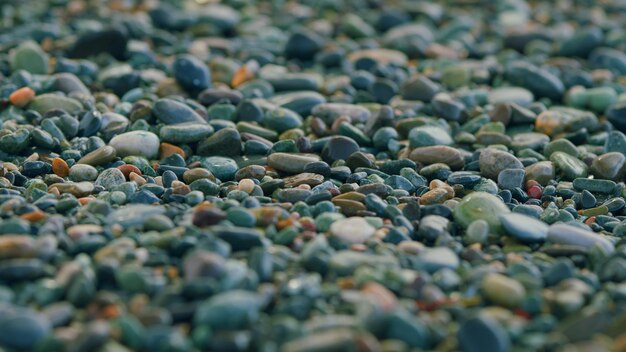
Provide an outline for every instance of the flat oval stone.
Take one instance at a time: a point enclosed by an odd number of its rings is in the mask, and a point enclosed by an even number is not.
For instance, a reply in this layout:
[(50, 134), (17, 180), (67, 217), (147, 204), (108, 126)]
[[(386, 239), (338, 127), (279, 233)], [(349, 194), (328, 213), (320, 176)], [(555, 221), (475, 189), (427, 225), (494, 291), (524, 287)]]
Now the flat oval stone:
[(493, 148), (486, 148), (481, 151), (479, 159), (479, 163), (481, 174), (485, 177), (492, 179), (497, 179), (498, 175), (502, 170), (509, 169), (524, 169), (523, 164), (512, 154)]
[(488, 99), (489, 104), (512, 103), (517, 104), (521, 106), (527, 106), (531, 104), (534, 100), (534, 96), (532, 92), (524, 88), (518, 87), (501, 87), (493, 89), (489, 92)]
[(286, 93), (279, 94), (271, 98), (270, 102), (279, 106), (290, 110), (302, 116), (308, 116), (315, 107), (326, 102), (326, 98), (319, 93), (311, 91), (299, 91)]
[(273, 153), (268, 156), (267, 162), (269, 166), (279, 171), (285, 172), (287, 173), (296, 174), (304, 172), (305, 166), (312, 162), (320, 161), (320, 157), (316, 155), (312, 154), (305, 154), (283, 153)]
[(211, 74), (207, 65), (197, 58), (191, 55), (182, 55), (175, 60), (172, 66), (173, 74), (176, 80), (183, 88), (192, 92), (195, 92), (209, 88), (211, 84)]
[(363, 243), (373, 236), (375, 232), (375, 228), (370, 225), (364, 218), (358, 217), (352, 217), (344, 219), (338, 220), (332, 223), (330, 230), (331, 235), (342, 243), (347, 246)]
[(155, 116), (162, 122), (167, 125), (172, 125), (192, 122), (206, 124), (207, 122), (189, 106), (185, 104), (175, 100), (164, 98), (165, 99), (160, 99), (154, 103), (152, 111)]
[(454, 219), (465, 229), (475, 220), (482, 219), (488, 223), (491, 231), (495, 233), (502, 233), (502, 226), (500, 220), (500, 216), (504, 214), (510, 213), (509, 208), (503, 203), (501, 199), (491, 194), (483, 192), (473, 192), (462, 199), (453, 210)]
[(76, 164), (87, 164), (92, 166), (96, 166), (107, 163), (115, 159), (117, 155), (116, 153), (116, 149), (110, 146), (103, 146), (89, 153), (81, 158)]
[(188, 123), (182, 123), (184, 124), (169, 125), (162, 127), (159, 131), (159, 136), (162, 141), (172, 143), (191, 143), (200, 141), (208, 137), (214, 133), (214, 129), (210, 124)]
[(359, 122), (365, 122), (371, 115), (370, 111), (366, 108), (362, 106), (342, 103), (324, 103), (316, 106), (312, 109), (311, 114), (322, 119), (327, 123), (331, 123), (340, 116), (345, 116), (349, 117), (352, 123)]
[(537, 97), (546, 97), (555, 100), (559, 100), (563, 95), (565, 88), (560, 79), (548, 71), (525, 62), (519, 62), (512, 63), (506, 70), (505, 77), (515, 85), (521, 86), (533, 92)]
[(82, 81), (75, 75), (71, 73), (63, 72), (65, 73), (58, 73), (54, 75), (53, 85), (56, 89), (65, 93), (66, 94), (77, 93), (85, 95), (90, 95), (91, 93)]
[(517, 213), (508, 213), (506, 214), (500, 215), (500, 221), (507, 234), (523, 242), (529, 243), (542, 242), (546, 240), (548, 232), (548, 225), (543, 222), (531, 217)]
[(420, 126), (412, 129), (409, 133), (409, 146), (412, 148), (429, 146), (444, 145), (451, 145), (453, 142), (452, 137), (443, 129), (439, 127), (433, 126)]
[(614, 244), (605, 238), (603, 236), (576, 226), (569, 225), (562, 223), (558, 223), (550, 226), (548, 231), (547, 240), (553, 243), (579, 246), (587, 249), (592, 246), (597, 244), (599, 246), (608, 253), (612, 253), (614, 250)]
[(487, 298), (491, 301), (497, 304), (510, 308), (515, 308), (520, 306), (526, 294), (524, 286), (522, 284), (515, 280), (500, 274), (492, 273), (486, 275), (481, 284), (481, 289)]
[(128, 227), (142, 225), (144, 221), (154, 215), (162, 214), (165, 212), (165, 208), (161, 206), (138, 204), (134, 204), (130, 205), (127, 205), (110, 213), (106, 218), (106, 224), (118, 224), (124, 227)]
[(448, 165), (451, 169), (456, 170), (463, 168), (465, 162), (462, 154), (457, 149), (446, 146), (428, 146), (426, 147), (421, 147), (413, 149), (409, 155), (409, 159), (424, 165), (429, 165), (437, 163), (442, 163)]
[(145, 131), (131, 131), (116, 136), (108, 143), (111, 147), (115, 148), (117, 155), (121, 157), (132, 156), (140, 156), (149, 159), (153, 159), (157, 157), (159, 150), (160, 141), (157, 135), (151, 132)]
[(112, 28), (99, 31), (91, 32), (81, 35), (72, 46), (67, 53), (70, 58), (84, 58), (102, 53), (108, 53), (118, 60), (123, 60), (126, 55), (128, 39), (129, 39), (127, 33), (122, 29), (116, 28)]
[(366, 58), (374, 61), (380, 64), (384, 65), (391, 64), (395, 65), (399, 67), (406, 65), (408, 60), (406, 55), (400, 51), (388, 49), (378, 48), (376, 49), (367, 49), (359, 50), (351, 52), (348, 56), (348, 61), (354, 62)]
[(32, 100), (28, 106), (28, 108), (36, 111), (41, 114), (53, 109), (62, 109), (68, 113), (72, 115), (76, 115), (83, 110), (82, 104), (76, 100), (71, 98), (60, 95), (54, 94), (43, 94), (37, 96)]
[(224, 157), (217, 156), (214, 156), (203, 159), (201, 162), (202, 167), (207, 169), (216, 177), (223, 181), (228, 181), (234, 179), (235, 174), (239, 168), (237, 164), (233, 159)]
[(56, 183), (49, 186), (49, 188), (53, 188), (53, 187), (58, 189), (60, 193), (69, 193), (79, 198), (84, 197), (91, 194), (94, 190), (94, 184), (90, 182), (78, 182)]
[(49, 57), (36, 42), (30, 41), (25, 41), (12, 51), (10, 57), (10, 61), (11, 69), (15, 72), (19, 70), (23, 70), (35, 74), (44, 74), (48, 73), (48, 61)]

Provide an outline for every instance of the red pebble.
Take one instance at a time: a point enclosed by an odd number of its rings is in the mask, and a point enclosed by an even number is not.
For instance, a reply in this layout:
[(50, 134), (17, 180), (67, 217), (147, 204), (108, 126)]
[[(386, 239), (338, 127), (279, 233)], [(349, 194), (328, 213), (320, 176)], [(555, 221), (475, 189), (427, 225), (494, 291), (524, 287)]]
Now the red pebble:
[(541, 198), (543, 191), (540, 186), (533, 186), (529, 188), (528, 187), (527, 193), (529, 196), (530, 197), (536, 199), (541, 199)]
[(535, 180), (528, 180), (526, 183), (526, 188), (527, 190), (532, 187), (535, 186), (540, 186), (540, 184)]

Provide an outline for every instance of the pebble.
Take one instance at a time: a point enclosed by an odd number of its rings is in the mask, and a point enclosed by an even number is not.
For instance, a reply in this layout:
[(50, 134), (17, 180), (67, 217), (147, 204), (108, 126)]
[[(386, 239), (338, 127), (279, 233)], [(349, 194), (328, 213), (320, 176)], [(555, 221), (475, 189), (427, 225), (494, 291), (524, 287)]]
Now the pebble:
[(587, 250), (592, 246), (596, 245), (606, 252), (609, 253), (613, 252), (614, 248), (613, 243), (600, 234), (596, 234), (591, 231), (572, 225), (558, 223), (550, 226), (547, 235), (547, 240), (554, 243), (581, 246)]
[(167, 125), (173, 125), (185, 123), (202, 123), (206, 124), (206, 121), (195, 111), (190, 107), (181, 102), (165, 98), (155, 102), (152, 108), (152, 112), (156, 117), (160, 121)]
[(145, 131), (132, 131), (114, 136), (108, 144), (115, 149), (117, 155), (121, 157), (130, 156), (140, 156), (149, 159), (155, 158), (158, 154), (160, 141), (158, 136), (153, 133)]
[(497, 179), (498, 175), (504, 170), (509, 169), (524, 169), (523, 164), (512, 154), (492, 148), (486, 148), (480, 152), (479, 165), (481, 173), (486, 178)]
[(526, 294), (524, 286), (520, 283), (503, 275), (494, 273), (489, 273), (482, 279), (481, 288), (489, 300), (496, 304), (512, 308), (520, 306)]
[(474, 192), (464, 197), (456, 206), (453, 211), (454, 219), (462, 226), (466, 228), (474, 221), (481, 219), (487, 222), (491, 231), (495, 233), (500, 233), (502, 229), (500, 218), (501, 215), (506, 214), (510, 212), (509, 208), (497, 197), (488, 193), (482, 192)]
[(344, 219), (338, 220), (332, 223), (330, 227), (330, 231), (332, 238), (337, 240), (348, 247), (352, 245), (363, 243), (375, 234), (375, 228), (370, 225), (366, 220), (360, 217), (351, 217)]
[(500, 215), (500, 221), (507, 234), (523, 242), (527, 243), (542, 242), (546, 240), (548, 232), (548, 226), (543, 222), (522, 214), (514, 213), (509, 213), (507, 214)]

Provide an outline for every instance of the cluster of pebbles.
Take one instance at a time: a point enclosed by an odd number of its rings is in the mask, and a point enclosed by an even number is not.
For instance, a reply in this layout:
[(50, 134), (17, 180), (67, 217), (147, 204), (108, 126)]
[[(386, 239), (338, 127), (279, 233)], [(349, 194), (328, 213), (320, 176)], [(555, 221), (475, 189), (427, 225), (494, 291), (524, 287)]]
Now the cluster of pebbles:
[(626, 4), (622, 1), (540, 1), (282, 0), (167, 1), (7, 0), (0, 3), (0, 351), (253, 351), (276, 352), (381, 351), (626, 351), (626, 212), (625, 208), (626, 124)]

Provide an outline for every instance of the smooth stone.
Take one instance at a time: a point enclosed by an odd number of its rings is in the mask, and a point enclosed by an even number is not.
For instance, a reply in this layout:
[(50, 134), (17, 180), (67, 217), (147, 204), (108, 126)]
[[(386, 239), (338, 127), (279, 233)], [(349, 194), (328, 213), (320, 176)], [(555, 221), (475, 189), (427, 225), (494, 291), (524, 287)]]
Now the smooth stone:
[(400, 93), (404, 99), (409, 100), (416, 100), (426, 102), (430, 102), (432, 99), (441, 89), (439, 85), (435, 83), (427, 77), (423, 75), (420, 75), (412, 79), (407, 80), (401, 88)]
[(211, 227), (212, 232), (219, 238), (229, 243), (233, 251), (246, 251), (256, 247), (260, 247), (264, 246), (264, 238), (263, 234), (260, 230), (242, 227), (229, 227), (218, 225)]
[(509, 335), (503, 326), (499, 322), (484, 314), (476, 317), (465, 320), (460, 326), (457, 336), (461, 350), (467, 352), (507, 352), (511, 350), (511, 343)]
[(313, 31), (305, 29), (300, 29), (291, 34), (285, 45), (284, 52), (286, 59), (299, 59), (305, 61), (312, 60), (317, 52), (319, 52), (322, 48), (324, 40), (320, 35)]
[(436, 247), (432, 248), (426, 248), (420, 252), (417, 259), (419, 266), (428, 272), (433, 273), (443, 269), (447, 269), (456, 270), (460, 263), (459, 257), (451, 250), (446, 247)]
[(62, 95), (53, 94), (49, 93), (50, 94), (42, 94), (37, 96), (32, 100), (28, 106), (28, 108), (36, 111), (41, 114), (53, 109), (61, 109), (74, 116), (84, 109), (82, 105), (79, 101)]
[(330, 232), (333, 237), (348, 247), (355, 244), (359, 244), (363, 243), (373, 236), (376, 230), (362, 217), (349, 217), (351, 218), (342, 219), (335, 221), (330, 228)]
[(502, 233), (502, 226), (500, 220), (500, 216), (504, 214), (510, 213), (509, 208), (503, 203), (501, 199), (491, 194), (483, 192), (474, 192), (465, 196), (456, 206), (453, 211), (454, 218), (461, 227), (466, 228), (474, 221), (480, 219), (486, 220), (492, 233)]
[(23, 350), (31, 350), (51, 332), (51, 326), (48, 320), (44, 316), (27, 309), (10, 306), (0, 306), (0, 345), (10, 349)]
[(214, 156), (203, 159), (201, 162), (202, 167), (208, 169), (214, 176), (223, 181), (228, 181), (234, 179), (235, 174), (239, 168), (237, 164), (233, 159), (224, 157), (217, 156)]
[(554, 243), (568, 245), (574, 245), (582, 247), (588, 250), (591, 247), (596, 244), (608, 253), (612, 253), (614, 251), (614, 247), (613, 243), (601, 235), (579, 227), (561, 223), (557, 223), (550, 226), (548, 232), (547, 241)]
[(512, 154), (493, 148), (486, 148), (481, 151), (479, 159), (479, 163), (481, 174), (485, 177), (496, 180), (500, 172), (506, 169), (524, 169), (523, 164)]
[(341, 103), (324, 103), (316, 106), (312, 109), (311, 114), (322, 119), (327, 123), (332, 124), (339, 116), (346, 116), (350, 118), (351, 123), (361, 122), (365, 122), (370, 118), (371, 114), (369, 110), (363, 106)]
[(284, 153), (273, 153), (268, 156), (267, 161), (269, 166), (279, 171), (288, 173), (293, 174), (298, 174), (304, 172), (307, 164), (314, 162), (320, 161), (320, 157), (314, 154), (306, 154)]
[(555, 152), (562, 152), (570, 155), (577, 158), (579, 157), (579, 152), (575, 145), (570, 141), (566, 139), (557, 139), (547, 144), (544, 148), (543, 154), (546, 158), (550, 158), (551, 155)]
[(54, 79), (53, 86), (58, 90), (68, 95), (73, 93), (75, 94), (90, 95), (91, 93), (89, 89), (85, 85), (76, 75), (66, 72), (61, 73), (54, 74)]
[(359, 151), (360, 147), (354, 140), (348, 137), (342, 136), (335, 136), (330, 138), (324, 147), (321, 153), (321, 156), (323, 160), (330, 164), (337, 160), (345, 160), (353, 153)]
[(54, 187), (58, 189), (60, 193), (69, 193), (73, 195), (78, 198), (87, 196), (91, 194), (94, 190), (94, 184), (91, 182), (84, 181), (82, 182), (78, 182), (56, 183), (49, 186), (50, 189)]
[(540, 185), (545, 186), (551, 181), (555, 179), (555, 169), (554, 164), (550, 161), (541, 161), (530, 165), (525, 168), (525, 180), (533, 180), (537, 181)]
[(82, 35), (77, 39), (67, 53), (68, 57), (73, 58), (84, 58), (102, 53), (108, 53), (116, 59), (121, 60), (125, 59), (128, 41), (128, 36), (123, 29), (116, 28), (112, 28), (99, 31), (89, 32)]
[(443, 129), (439, 127), (433, 126), (422, 126), (413, 128), (409, 133), (409, 143), (410, 148), (423, 147), (429, 146), (444, 145), (451, 145), (453, 141), (452, 137)]
[(178, 144), (198, 142), (208, 137), (214, 133), (214, 129), (210, 124), (186, 123), (185, 124), (167, 125), (158, 130), (161, 141)]
[(349, 61), (354, 62), (365, 58), (370, 59), (380, 64), (384, 65), (389, 64), (393, 64), (398, 67), (402, 67), (406, 64), (408, 60), (406, 55), (400, 51), (388, 49), (376, 48), (378, 49), (365, 49), (361, 50), (353, 51), (347, 57)]
[(507, 234), (523, 242), (527, 243), (542, 242), (546, 240), (548, 232), (548, 225), (532, 217), (517, 213), (510, 213), (506, 214), (500, 215), (500, 221)]
[(566, 57), (578, 56), (585, 57), (597, 47), (601, 45), (604, 38), (602, 30), (597, 27), (592, 27), (590, 28), (582, 28), (576, 31), (571, 37), (560, 43), (559, 51), (559, 55)]
[(429, 165), (439, 163), (448, 165), (451, 169), (456, 170), (463, 168), (465, 161), (463, 155), (457, 149), (447, 146), (429, 146), (425, 147), (414, 148), (409, 155), (409, 159), (424, 165)]
[(52, 168), (51, 165), (42, 161), (26, 161), (22, 166), (22, 175), (29, 177), (35, 177), (41, 175), (47, 174), (52, 172)]
[(140, 204), (130, 204), (111, 212), (106, 218), (106, 224), (118, 224), (124, 227), (131, 227), (143, 225), (146, 220), (153, 216), (165, 213), (165, 208), (161, 206), (157, 206)]
[(13, 133), (9, 133), (4, 135), (0, 138), (0, 147), (1, 151), (7, 153), (16, 154), (20, 152), (26, 148), (29, 144), (31, 137), (31, 135), (27, 129), (21, 128)]
[(590, 192), (598, 193), (611, 194), (614, 192), (617, 185), (616, 183), (610, 180), (596, 179), (578, 178), (574, 180), (572, 184), (574, 188), (579, 191), (586, 190)]
[(527, 106), (531, 104), (534, 100), (534, 96), (532, 92), (524, 88), (520, 87), (500, 87), (494, 89), (490, 91), (487, 99), (489, 103), (494, 105), (502, 103), (513, 103), (517, 104), (521, 106)]
[(546, 97), (555, 100), (560, 100), (563, 95), (565, 88), (561, 80), (556, 76), (544, 69), (532, 65), (526, 62), (519, 61), (512, 64), (505, 69), (505, 76), (509, 81), (515, 85), (524, 87), (531, 91), (536, 97)]
[(197, 325), (206, 325), (215, 330), (239, 330), (248, 328), (260, 318), (260, 311), (264, 302), (261, 296), (254, 292), (239, 290), (231, 290), (231, 291), (220, 293), (213, 296), (202, 303), (194, 313), (193, 322)]
[(197, 150), (198, 155), (209, 156), (217, 155), (222, 156), (236, 156), (241, 155), (242, 146), (241, 143), (241, 137), (238, 130), (231, 128), (223, 128), (207, 138), (207, 139), (199, 143)]
[(143, 131), (131, 131), (115, 136), (110, 140), (109, 145), (115, 149), (118, 156), (122, 157), (131, 156), (139, 156), (144, 157), (147, 159), (153, 159), (158, 156), (160, 141), (158, 136), (151, 132)]
[(48, 73), (48, 61), (49, 57), (36, 42), (30, 41), (25, 41), (16, 48), (11, 51), (9, 59), (12, 72), (24, 70), (33, 74), (39, 74), (43, 75)]
[(610, 152), (599, 156), (593, 160), (590, 170), (591, 174), (598, 178), (616, 181), (622, 181), (624, 174), (624, 168), (626, 165), (626, 157), (624, 154), (617, 152)]
[(315, 107), (326, 102), (326, 98), (319, 93), (310, 91), (293, 92), (285, 93), (276, 95), (270, 99), (270, 102), (295, 113), (301, 116), (308, 116)]
[(510, 308), (516, 308), (520, 306), (525, 298), (526, 292), (524, 287), (520, 282), (503, 275), (495, 273), (489, 273), (483, 279), (481, 285), (481, 289), (487, 298), (494, 303)]
[(176, 80), (184, 89), (195, 92), (209, 88), (211, 85), (211, 74), (208, 66), (199, 59), (191, 55), (182, 55), (176, 59), (172, 65), (173, 76)]
[(114, 160), (117, 156), (116, 149), (110, 146), (103, 146), (89, 153), (81, 158), (76, 164), (85, 164), (89, 165), (94, 166), (105, 164)]
[(563, 152), (554, 152), (550, 157), (550, 161), (555, 165), (556, 169), (563, 178), (570, 181), (579, 178), (586, 177), (588, 173), (588, 168), (586, 164), (582, 161), (570, 155)]
[(175, 100), (164, 98), (155, 102), (152, 109), (152, 113), (162, 122), (167, 125), (172, 125), (186, 123), (196, 123), (205, 124), (207, 123), (199, 114), (186, 104)]
[(497, 183), (500, 188), (505, 189), (509, 189), (522, 188), (525, 176), (525, 169), (504, 169), (498, 174)]
[(110, 190), (119, 185), (125, 182), (126, 180), (123, 174), (119, 169), (115, 168), (110, 168), (112, 169), (107, 169), (101, 172), (93, 184), (97, 186), (103, 186), (106, 190)]

